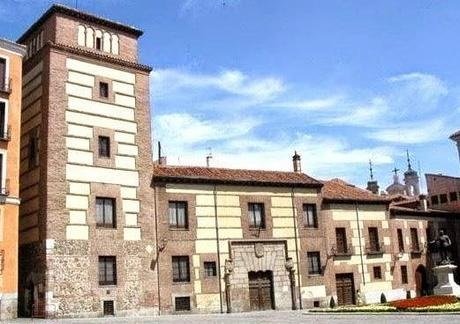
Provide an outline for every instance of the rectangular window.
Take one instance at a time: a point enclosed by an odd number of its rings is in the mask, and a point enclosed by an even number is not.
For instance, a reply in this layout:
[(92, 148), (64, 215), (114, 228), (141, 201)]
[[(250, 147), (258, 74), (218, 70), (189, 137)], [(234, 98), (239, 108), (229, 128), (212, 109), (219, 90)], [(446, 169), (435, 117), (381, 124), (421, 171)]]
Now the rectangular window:
[(4, 58), (0, 58), (0, 90), (5, 91), (7, 90), (7, 84), (6, 67), (6, 59)]
[(408, 283), (408, 279), (407, 266), (401, 266), (401, 280), (402, 284), (406, 284)]
[(102, 50), (102, 38), (100, 37), (96, 37), (96, 49), (98, 50)]
[(303, 209), (304, 223), (306, 227), (313, 228), (318, 228), (317, 213), (315, 204), (303, 204)]
[(188, 227), (188, 219), (187, 202), (183, 201), (170, 201), (169, 204), (169, 228), (187, 229)]
[(99, 136), (98, 139), (99, 153), (99, 157), (108, 158), (110, 158), (110, 137), (104, 136)]
[(116, 257), (114, 256), (99, 256), (99, 285), (103, 286), (108, 285), (116, 285), (117, 283), (116, 272)]
[(191, 309), (190, 301), (190, 297), (175, 297), (175, 311), (190, 311)]
[(344, 228), (337, 228), (335, 229), (336, 233), (336, 247), (337, 253), (341, 254), (345, 254), (348, 253), (347, 239), (346, 234), (346, 229)]
[(370, 252), (379, 252), (380, 250), (379, 238), (378, 233), (378, 228), (376, 227), (370, 227), (368, 228), (369, 240), (369, 248)]
[(399, 252), (404, 252), (404, 245), (402, 229), (397, 229), (397, 234), (398, 244)]
[(6, 139), (8, 138), (6, 120), (6, 103), (4, 102), (0, 102), (0, 139)]
[(439, 200), (437, 195), (433, 196), (431, 196), (431, 201), (432, 205), (436, 205), (439, 204)]
[(451, 202), (456, 201), (458, 200), (457, 193), (458, 192), (450, 192), (449, 197), (450, 195), (450, 200)]
[(115, 199), (113, 198), (100, 197), (96, 197), (96, 222), (98, 227), (112, 228), (116, 228), (116, 206)]
[(103, 315), (106, 316), (113, 316), (114, 314), (114, 301), (110, 300), (111, 301), (103, 301)]
[(320, 252), (307, 252), (308, 270), (308, 274), (313, 275), (321, 274), (321, 273)]
[(39, 146), (38, 131), (36, 127), (29, 132), (28, 157), (29, 169), (38, 166), (39, 162)]
[(109, 86), (107, 82), (99, 82), (99, 96), (102, 98), (108, 98), (109, 92)]
[(375, 266), (374, 268), (373, 266), (373, 271), (374, 279), (382, 279), (382, 275), (381, 268), (380, 266)]
[(417, 228), (410, 228), (411, 241), (411, 245), (412, 251), (416, 251), (415, 252), (419, 251), (419, 246), (418, 233)]
[(217, 273), (216, 262), (212, 262), (214, 261), (210, 262), (204, 262), (204, 273), (205, 277), (213, 277), (217, 276)]
[(264, 204), (262, 203), (249, 203), (248, 206), (249, 228), (257, 228), (264, 229), (265, 227), (265, 221)]
[[(8, 194), (7, 190), (6, 185), (3, 184), (4, 181), (3, 176), (3, 169), (5, 164), (4, 161), (4, 155), (0, 153), (0, 195), (6, 195)], [(0, 266), (0, 270), (2, 269)], [(0, 230), (2, 230), (1, 227)]]
[(190, 282), (190, 276), (189, 257), (187, 256), (172, 256), (172, 270), (173, 282)]
[(440, 194), (440, 203), (442, 204), (447, 203), (447, 194)]

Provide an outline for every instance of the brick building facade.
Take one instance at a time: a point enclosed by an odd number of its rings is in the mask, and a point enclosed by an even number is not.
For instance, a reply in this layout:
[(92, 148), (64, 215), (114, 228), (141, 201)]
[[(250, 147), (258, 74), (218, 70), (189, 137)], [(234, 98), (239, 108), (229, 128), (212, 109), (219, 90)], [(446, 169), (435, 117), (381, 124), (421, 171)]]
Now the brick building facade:
[(20, 37), (19, 42), (27, 46), (28, 52), (23, 67), (23, 82), (21, 172), (20, 248), (20, 314), (27, 316), (63, 317), (74, 316), (98, 316), (104, 314), (154, 314), (156, 310), (156, 274), (150, 267), (155, 248), (153, 226), (153, 192), (150, 186), (152, 165), (151, 158), (149, 88), (149, 67), (138, 64), (137, 41), (142, 32), (138, 29), (55, 4)]
[(263, 171), (171, 166), (152, 163), (149, 94), (149, 67), (138, 63), (137, 42), (142, 33), (139, 29), (55, 4), (18, 40), (28, 48), (23, 67), (23, 93), (20, 165), (19, 284), (19, 313), (25, 316), (59, 317), (118, 316), (184, 312), (233, 312), (270, 309), (295, 309), (327, 306), (332, 297), (339, 304), (357, 303), (360, 299), (369, 303), (378, 302), (383, 292), (389, 300), (429, 293), (434, 283), (430, 270), (436, 262), (436, 255), (430, 255), (426, 247), (437, 229), (446, 228), (454, 241), (453, 257), (457, 260), (458, 213), (425, 208), (418, 198), (379, 196), (336, 179), (322, 183), (301, 172), (300, 155), (294, 154), (294, 172)]

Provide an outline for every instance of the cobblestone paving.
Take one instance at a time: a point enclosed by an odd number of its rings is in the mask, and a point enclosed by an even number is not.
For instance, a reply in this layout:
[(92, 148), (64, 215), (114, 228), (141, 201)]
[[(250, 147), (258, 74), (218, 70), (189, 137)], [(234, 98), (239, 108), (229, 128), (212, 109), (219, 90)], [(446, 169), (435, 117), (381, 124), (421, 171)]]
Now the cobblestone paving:
[(350, 324), (354, 324), (364, 321), (368, 324), (377, 323), (413, 323), (420, 324), (437, 322), (452, 323), (460, 323), (460, 314), (365, 314), (361, 315), (353, 314), (307, 314), (295, 311), (269, 311), (265, 312), (258, 312), (231, 314), (199, 315), (168, 315), (157, 317), (127, 318), (106, 318), (57, 320), (19, 319), (8, 323), (16, 324), (29, 323), (72, 324), (95, 323), (128, 323), (132, 324), (143, 323), (166, 323), (208, 324), (215, 323), (231, 324), (250, 323), (281, 323), (296, 324), (300, 323), (325, 324), (333, 323)]

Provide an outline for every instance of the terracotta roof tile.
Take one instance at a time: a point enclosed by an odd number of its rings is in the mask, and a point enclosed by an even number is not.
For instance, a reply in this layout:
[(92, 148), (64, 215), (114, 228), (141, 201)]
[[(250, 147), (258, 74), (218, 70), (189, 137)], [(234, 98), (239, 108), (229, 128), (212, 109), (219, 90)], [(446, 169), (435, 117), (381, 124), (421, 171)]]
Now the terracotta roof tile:
[(367, 190), (362, 189), (357, 187), (342, 180), (338, 179), (333, 179), (328, 181), (324, 181), (324, 185), (322, 189), (322, 193), (323, 199), (333, 201), (361, 202), (390, 203), (390, 199), (387, 197), (374, 194)]
[(163, 182), (182, 182), (203, 183), (226, 184), (266, 185), (279, 186), (314, 187), (320, 188), (322, 183), (302, 173), (274, 171), (254, 170), (219, 168), (198, 167), (190, 166), (162, 166), (156, 165), (153, 169), (153, 177), (154, 181)]

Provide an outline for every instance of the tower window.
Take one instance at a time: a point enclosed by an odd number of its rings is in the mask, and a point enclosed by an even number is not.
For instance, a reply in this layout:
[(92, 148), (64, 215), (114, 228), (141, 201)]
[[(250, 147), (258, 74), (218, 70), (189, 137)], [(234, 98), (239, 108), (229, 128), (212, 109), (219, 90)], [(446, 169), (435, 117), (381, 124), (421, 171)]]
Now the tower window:
[(99, 148), (99, 155), (100, 157), (109, 158), (110, 156), (110, 138), (106, 136), (99, 136), (98, 140)]
[(102, 98), (108, 98), (109, 94), (109, 86), (107, 82), (99, 82), (99, 96)]
[(102, 50), (102, 38), (100, 37), (96, 37), (96, 49), (98, 50)]

